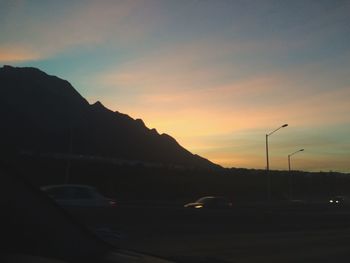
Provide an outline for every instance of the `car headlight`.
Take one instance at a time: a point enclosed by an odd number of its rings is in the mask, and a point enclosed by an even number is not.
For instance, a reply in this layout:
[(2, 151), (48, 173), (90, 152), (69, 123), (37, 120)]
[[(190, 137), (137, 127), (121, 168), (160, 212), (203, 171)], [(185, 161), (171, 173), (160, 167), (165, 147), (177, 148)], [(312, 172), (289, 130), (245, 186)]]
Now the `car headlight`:
[(337, 200), (334, 202), (339, 203), (339, 201)]
[(196, 209), (201, 208), (204, 206), (202, 205), (196, 205), (195, 208), (198, 208)]
[(329, 200), (330, 203), (333, 203), (333, 200)]

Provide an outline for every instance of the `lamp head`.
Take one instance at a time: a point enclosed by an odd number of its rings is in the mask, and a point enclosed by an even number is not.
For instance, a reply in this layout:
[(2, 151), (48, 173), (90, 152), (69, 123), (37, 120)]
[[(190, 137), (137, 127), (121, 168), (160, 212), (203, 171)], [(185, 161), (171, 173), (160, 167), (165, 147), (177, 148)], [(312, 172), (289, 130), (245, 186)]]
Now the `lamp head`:
[(289, 126), (287, 125), (289, 124), (286, 124), (282, 125), (282, 128)]

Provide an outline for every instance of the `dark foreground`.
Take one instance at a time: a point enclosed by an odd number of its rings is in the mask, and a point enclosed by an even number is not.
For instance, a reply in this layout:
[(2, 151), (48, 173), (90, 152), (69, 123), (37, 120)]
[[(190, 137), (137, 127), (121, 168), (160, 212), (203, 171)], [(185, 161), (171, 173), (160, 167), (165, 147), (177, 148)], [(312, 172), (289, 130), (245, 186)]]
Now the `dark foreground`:
[(188, 210), (180, 207), (121, 205), (115, 209), (71, 209), (74, 215), (94, 229), (107, 240), (120, 247), (162, 256), (180, 262), (349, 262), (350, 254), (350, 209), (331, 207), (324, 205), (290, 206), (281, 205), (277, 206), (237, 207), (227, 210)]

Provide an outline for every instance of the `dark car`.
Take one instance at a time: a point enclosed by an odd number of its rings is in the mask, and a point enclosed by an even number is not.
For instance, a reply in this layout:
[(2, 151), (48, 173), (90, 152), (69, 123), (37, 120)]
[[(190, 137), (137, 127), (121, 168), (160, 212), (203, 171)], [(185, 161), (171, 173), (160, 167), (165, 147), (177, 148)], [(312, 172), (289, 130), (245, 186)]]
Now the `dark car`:
[(223, 209), (232, 207), (232, 203), (227, 199), (224, 197), (218, 196), (220, 197), (212, 196), (205, 196), (207, 197), (203, 197), (194, 202), (190, 203), (184, 205), (185, 208), (192, 208), (199, 209), (203, 208), (218, 209)]
[(329, 199), (329, 204), (333, 205), (337, 205), (338, 206), (343, 205), (350, 204), (350, 202), (349, 198), (348, 198), (344, 196), (335, 196)]
[(41, 186), (41, 190), (45, 192), (52, 198), (60, 205), (64, 207), (116, 207), (116, 201), (110, 198), (105, 197), (94, 188), (94, 187), (86, 185), (66, 184), (61, 185), (50, 185), (42, 187)]
[(111, 244), (106, 242), (84, 225), (77, 220), (69, 213), (57, 205), (45, 194), (27, 181), (25, 176), (10, 171), (13, 169), (3, 168), (0, 164), (0, 176), (1, 180), (0, 189), (0, 196), (1, 220), (0, 229), (1, 233), (0, 237), (1, 245), (0, 262), (5, 263), (78, 263), (82, 262), (91, 263), (170, 263), (171, 261), (153, 256), (140, 253), (119, 248)]

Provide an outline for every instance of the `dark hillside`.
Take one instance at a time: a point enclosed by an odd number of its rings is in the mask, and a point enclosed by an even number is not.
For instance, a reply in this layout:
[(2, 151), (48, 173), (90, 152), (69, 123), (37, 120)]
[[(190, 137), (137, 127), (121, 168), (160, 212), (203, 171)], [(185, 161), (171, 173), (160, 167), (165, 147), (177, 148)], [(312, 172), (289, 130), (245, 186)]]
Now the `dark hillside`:
[(165, 134), (160, 134), (154, 129), (148, 129), (141, 119), (134, 119), (125, 114), (114, 112), (104, 107), (100, 101), (91, 105), (72, 87), (70, 83), (57, 77), (49, 75), (35, 68), (17, 68), (9, 66), (5, 66), (0, 69), (0, 116), (1, 120), (0, 139), (1, 152), (6, 155), (7, 152), (62, 153), (69, 153), (159, 163), (164, 164), (206, 168), (219, 168), (219, 166), (197, 155), (191, 153), (178, 144), (174, 138)]

